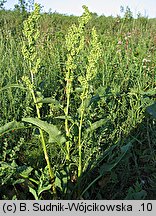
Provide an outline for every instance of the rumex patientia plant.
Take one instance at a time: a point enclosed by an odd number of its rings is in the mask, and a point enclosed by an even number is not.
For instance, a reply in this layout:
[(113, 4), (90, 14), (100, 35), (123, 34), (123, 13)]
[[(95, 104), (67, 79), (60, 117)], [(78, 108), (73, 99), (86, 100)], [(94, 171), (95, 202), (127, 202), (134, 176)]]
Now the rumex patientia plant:
[[(66, 106), (64, 110), (65, 114), (65, 125), (66, 137), (69, 139), (70, 135), (70, 130), (68, 120), (71, 93), (72, 91), (73, 78), (74, 80), (76, 76), (77, 75), (73, 73), (75, 72), (77, 68), (78, 56), (81, 55), (85, 45), (84, 42), (84, 27), (88, 22), (91, 18), (90, 14), (87, 8), (85, 6), (85, 12), (79, 20), (79, 23), (78, 28), (75, 24), (71, 26), (66, 36), (66, 47), (68, 54), (67, 52), (66, 71), (65, 77), (66, 85)], [(69, 140), (68, 140), (67, 139), (66, 146), (67, 152), (66, 159), (69, 160), (70, 160), (70, 146), (71, 144)]]
[[(37, 4), (35, 4), (35, 8), (34, 10), (26, 21), (24, 21), (24, 26), (23, 33), (25, 37), (25, 39), (23, 42), (22, 51), (24, 58), (24, 59), (27, 63), (28, 67), (28, 73), (23, 76), (22, 78), (27, 87), (27, 88), (31, 93), (36, 109), (37, 117), (39, 119), (41, 118), (40, 111), (40, 103), (37, 103), (37, 99), (38, 99), (35, 94), (35, 86), (34, 77), (37, 76), (40, 66), (41, 60), (38, 56), (37, 50), (36, 47), (39, 37), (40, 34), (38, 26), (38, 21), (40, 17), (40, 6)], [(40, 127), (39, 131), (40, 133), (40, 137), (44, 153), (45, 158), (49, 171), (50, 177), (53, 183), (54, 178), (54, 174), (53, 170), (52, 170), (47, 151), (46, 144), (43, 132), (43, 131)], [(55, 194), (55, 188), (53, 185), (53, 191)], [(27, 119), (23, 119), (23, 121), (30, 121)], [(36, 122), (33, 123), (36, 124)]]
[[(67, 155), (66, 159), (69, 160), (70, 158), (70, 148), (72, 144), (69, 139), (70, 135), (70, 130), (68, 122), (69, 113), (70, 105), (69, 107), (70, 102), (70, 98), (72, 91), (73, 80), (77, 79), (80, 89), (81, 87), (81, 92), (79, 95), (81, 103), (79, 111), (79, 119), (77, 124), (78, 126), (78, 141), (77, 139), (78, 145), (78, 177), (80, 177), (82, 173), (82, 149), (83, 145), (82, 134), (82, 127), (84, 119), (84, 115), (86, 106), (85, 100), (90, 96), (91, 88), (91, 81), (96, 77), (97, 73), (97, 63), (101, 55), (100, 43), (98, 41), (97, 33), (95, 28), (93, 26), (91, 33), (91, 38), (88, 47), (85, 42), (85, 27), (87, 23), (91, 20), (91, 15), (87, 7), (83, 5), (84, 11), (82, 16), (80, 17), (78, 26), (74, 25), (70, 28), (66, 37), (66, 46), (68, 53), (67, 55), (65, 81), (66, 79), (66, 101), (67, 99), (65, 110), (64, 108), (65, 114), (65, 127), (67, 140), (66, 145), (67, 151)], [(80, 59), (82, 62), (86, 61), (85, 65), (82, 69), (78, 75), (76, 72)], [(86, 58), (84, 57), (86, 56), (85, 52), (89, 53)]]

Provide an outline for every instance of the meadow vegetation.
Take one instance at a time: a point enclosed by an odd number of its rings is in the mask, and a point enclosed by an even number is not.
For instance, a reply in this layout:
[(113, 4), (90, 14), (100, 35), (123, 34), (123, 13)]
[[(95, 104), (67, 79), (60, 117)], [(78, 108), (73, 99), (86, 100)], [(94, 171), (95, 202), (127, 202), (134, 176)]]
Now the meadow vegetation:
[(99, 16), (95, 13), (91, 13), (86, 6), (83, 6), (84, 12), (81, 17), (63, 15), (56, 13), (40, 13), (40, 6), (36, 4), (33, 12), (29, 13), (17, 6), (13, 11), (0, 10), (0, 199), (143, 199), (156, 199), (156, 107), (155, 103), (156, 87), (156, 19), (150, 19), (139, 14), (137, 18), (133, 18), (133, 15), (128, 7), (124, 11), (124, 16), (111, 17)]

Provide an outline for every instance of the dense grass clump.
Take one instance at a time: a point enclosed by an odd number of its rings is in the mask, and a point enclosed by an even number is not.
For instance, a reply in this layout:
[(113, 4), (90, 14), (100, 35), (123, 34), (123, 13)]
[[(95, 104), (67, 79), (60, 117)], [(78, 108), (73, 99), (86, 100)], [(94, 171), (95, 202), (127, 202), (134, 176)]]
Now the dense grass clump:
[(156, 199), (156, 172), (155, 168), (156, 134), (155, 114), (156, 74), (156, 20), (140, 16), (135, 20), (131, 13), (126, 12), (124, 17), (112, 17), (98, 16), (89, 12), (88, 8), (84, 5), (84, 12), (81, 17), (67, 16), (55, 13), (41, 14), (39, 7), (36, 3), (33, 13), (0, 10), (0, 128), (0, 199), (136, 199)]

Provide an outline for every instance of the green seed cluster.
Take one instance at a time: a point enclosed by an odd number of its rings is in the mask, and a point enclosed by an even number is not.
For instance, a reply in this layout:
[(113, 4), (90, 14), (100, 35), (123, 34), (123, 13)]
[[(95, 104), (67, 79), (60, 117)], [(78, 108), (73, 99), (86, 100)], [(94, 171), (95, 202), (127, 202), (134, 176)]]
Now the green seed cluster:
[(34, 10), (29, 17), (24, 23), (24, 26), (23, 33), (26, 39), (23, 43), (22, 50), (23, 55), (25, 60), (26, 60), (29, 62), (29, 66), (32, 74), (38, 73), (37, 72), (40, 66), (40, 62), (41, 62), (40, 58), (37, 58), (37, 53), (36, 49), (37, 41), (40, 35), (39, 29), (38, 26), (38, 22), (41, 15), (40, 14), (40, 6), (37, 4), (35, 4), (35, 8)]
[[(74, 23), (74, 25), (72, 25), (68, 32), (66, 36), (66, 47), (68, 52), (67, 56), (66, 67), (67, 71), (66, 76), (66, 81), (69, 81), (66, 89), (68, 94), (70, 93), (74, 76), (74, 72), (78, 66), (77, 62), (79, 62), (77, 60), (81, 54), (82, 53), (83, 53), (86, 48), (85, 45), (85, 27), (87, 23), (91, 20), (91, 14), (86, 6), (83, 6), (84, 12), (82, 16), (78, 19), (79, 24), (77, 27)], [(89, 54), (87, 57), (87, 63), (86, 67), (83, 72), (79, 75), (78, 80), (80, 82), (81, 86), (84, 90), (85, 87), (85, 94), (87, 94), (89, 86), (89, 82), (93, 79), (94, 79), (97, 73), (97, 63), (101, 55), (100, 43), (98, 41), (97, 33), (95, 28), (93, 26), (91, 34), (91, 39), (89, 45)], [(84, 91), (82, 94), (84, 95)]]

